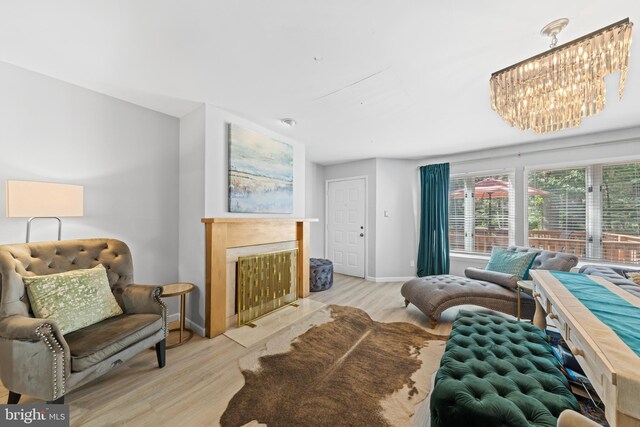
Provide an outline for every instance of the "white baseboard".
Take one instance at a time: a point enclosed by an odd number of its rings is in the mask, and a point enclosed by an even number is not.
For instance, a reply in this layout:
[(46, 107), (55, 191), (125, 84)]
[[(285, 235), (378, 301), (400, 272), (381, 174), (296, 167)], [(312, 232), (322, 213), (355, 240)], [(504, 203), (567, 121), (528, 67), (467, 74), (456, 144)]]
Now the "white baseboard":
[(201, 326), (193, 322), (188, 318), (186, 318), (185, 321), (187, 327), (193, 330), (194, 333), (202, 337), (206, 336), (205, 335), (205, 329)]
[[(205, 332), (204, 328), (197, 324), (193, 322), (188, 318), (185, 318), (185, 326), (190, 329), (192, 329), (195, 334), (205, 337)], [(167, 316), (167, 321), (168, 323), (178, 321), (179, 319), (179, 313), (175, 313)]]
[(365, 280), (368, 281), (379, 283), (384, 282), (403, 282), (416, 278), (416, 276), (410, 276), (388, 277), (380, 277), (366, 276)]

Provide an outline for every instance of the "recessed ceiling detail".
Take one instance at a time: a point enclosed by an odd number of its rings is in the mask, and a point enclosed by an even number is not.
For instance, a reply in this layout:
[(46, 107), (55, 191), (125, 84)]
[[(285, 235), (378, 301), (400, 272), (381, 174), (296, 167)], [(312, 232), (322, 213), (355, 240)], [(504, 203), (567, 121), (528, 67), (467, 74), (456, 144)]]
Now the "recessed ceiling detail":
[(288, 127), (293, 127), (297, 124), (296, 120), (295, 120), (291, 118), (284, 118), (280, 120), (281, 124)]

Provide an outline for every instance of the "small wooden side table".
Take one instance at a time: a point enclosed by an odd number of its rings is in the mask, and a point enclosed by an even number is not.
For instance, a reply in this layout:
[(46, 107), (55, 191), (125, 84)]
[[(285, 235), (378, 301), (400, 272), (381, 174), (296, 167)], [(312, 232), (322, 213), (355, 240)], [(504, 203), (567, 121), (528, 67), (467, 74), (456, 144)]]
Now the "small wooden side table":
[[(192, 292), (195, 287), (193, 283), (182, 282), (178, 283), (167, 284), (162, 286), (163, 290), (161, 297), (167, 297), (180, 296), (180, 310), (179, 327), (169, 328), (169, 332), (179, 331), (179, 340), (171, 345), (167, 345), (167, 349), (178, 347), (191, 339), (193, 335), (193, 331), (185, 327), (185, 318), (186, 294)], [(186, 339), (183, 339), (183, 333), (187, 333)]]
[(524, 291), (532, 294), (534, 285), (532, 280), (521, 280), (517, 282), (517, 320), (520, 321), (521, 319), (521, 292)]

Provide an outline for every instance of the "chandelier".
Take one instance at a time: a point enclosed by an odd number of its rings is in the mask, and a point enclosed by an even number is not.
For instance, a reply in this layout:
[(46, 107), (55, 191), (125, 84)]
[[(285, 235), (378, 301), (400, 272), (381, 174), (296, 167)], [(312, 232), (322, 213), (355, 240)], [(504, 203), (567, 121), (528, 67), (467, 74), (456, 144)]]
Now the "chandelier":
[(493, 73), (490, 80), (491, 100), (491, 107), (509, 124), (523, 130), (531, 129), (540, 134), (578, 126), (582, 118), (597, 114), (605, 107), (605, 87), (604, 76), (615, 71), (620, 71), (620, 77), (618, 93), (621, 100), (627, 73), (633, 23), (627, 18), (565, 44), (557, 46), (557, 35), (568, 23), (567, 19), (556, 20), (543, 28), (541, 34), (552, 37), (550, 50)]

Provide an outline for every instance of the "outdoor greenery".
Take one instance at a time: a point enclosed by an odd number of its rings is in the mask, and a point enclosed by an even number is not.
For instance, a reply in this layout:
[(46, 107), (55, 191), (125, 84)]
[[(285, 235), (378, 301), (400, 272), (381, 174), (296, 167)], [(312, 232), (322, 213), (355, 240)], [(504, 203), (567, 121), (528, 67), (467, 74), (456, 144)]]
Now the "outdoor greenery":
[(585, 231), (586, 223), (586, 168), (576, 168), (546, 171), (535, 171), (529, 173), (529, 187), (548, 192), (548, 195), (536, 195), (528, 197), (528, 214), (529, 230), (559, 230), (567, 232), (576, 231)]
[(603, 168), (602, 204), (603, 208), (603, 232), (615, 233), (636, 236), (640, 236), (640, 163), (632, 163), (628, 164), (605, 166)]
[[(530, 243), (542, 249), (571, 252), (579, 256), (640, 265), (640, 162), (632, 163), (534, 171), (528, 172), (528, 226)], [(510, 218), (510, 175), (487, 175), (462, 178), (452, 178), (450, 182), (449, 217), (450, 242), (452, 250), (470, 250), (474, 252), (489, 252), (492, 245), (508, 245)], [(471, 220), (471, 216), (465, 217), (465, 181), (474, 183), (474, 206), (472, 227), (474, 231), (472, 247), (465, 247), (465, 223)], [(594, 246), (587, 229), (588, 218), (596, 229), (601, 226), (602, 239), (599, 246)], [(588, 203), (590, 193), (586, 183), (601, 183), (600, 188), (593, 188), (593, 195), (600, 198)]]
[[(587, 194), (586, 177), (586, 168), (530, 172), (529, 177), (529, 186), (549, 192), (546, 196), (528, 196), (529, 211), (528, 211), (529, 230), (559, 230), (567, 232), (576, 231), (584, 232), (586, 228), (586, 198)], [(640, 236), (640, 163), (629, 163), (603, 166), (601, 195), (602, 211), (602, 232), (609, 233)]]

